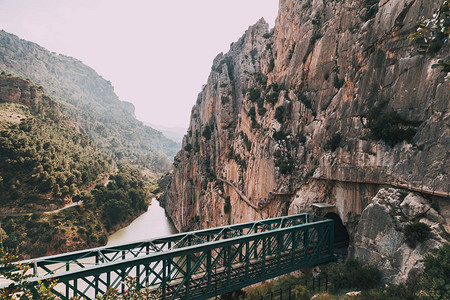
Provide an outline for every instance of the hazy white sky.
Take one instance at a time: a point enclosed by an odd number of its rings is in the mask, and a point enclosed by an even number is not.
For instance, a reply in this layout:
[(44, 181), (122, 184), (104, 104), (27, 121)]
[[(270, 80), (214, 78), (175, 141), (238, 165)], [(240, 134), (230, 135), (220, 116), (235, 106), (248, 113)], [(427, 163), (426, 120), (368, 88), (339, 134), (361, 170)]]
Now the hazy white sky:
[(142, 121), (162, 125), (187, 127), (191, 109), (210, 72), (212, 61), (218, 53), (228, 51), (230, 43), (236, 41), (248, 27), (262, 17), (273, 27), (278, 8), (278, 0), (126, 0), (0, 0), (0, 28), (17, 35), (23, 39), (35, 42), (51, 51), (75, 57), (93, 68), (106, 79), (111, 81), (121, 100), (132, 102), (136, 108), (136, 116)]

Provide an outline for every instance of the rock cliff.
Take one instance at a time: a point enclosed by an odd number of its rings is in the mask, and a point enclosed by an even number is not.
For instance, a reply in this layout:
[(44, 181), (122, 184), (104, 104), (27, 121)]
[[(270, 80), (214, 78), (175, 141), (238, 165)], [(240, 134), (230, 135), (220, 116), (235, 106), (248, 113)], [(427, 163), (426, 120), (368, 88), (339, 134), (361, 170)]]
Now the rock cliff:
[(352, 235), (363, 212), (383, 184), (419, 190), (426, 194), (440, 194), (432, 200), (438, 206), (448, 196), (450, 133), (450, 113), (449, 90), (443, 73), (430, 67), (440, 58), (448, 59), (449, 45), (446, 41), (438, 52), (426, 57), (415, 55), (416, 47), (408, 41), (420, 16), (431, 16), (441, 1), (409, 0), (367, 0), (363, 1), (281, 0), (275, 27), (269, 31), (264, 19), (250, 27), (240, 39), (231, 45), (230, 52), (215, 57), (211, 73), (192, 110), (189, 130), (183, 141), (183, 148), (175, 158), (173, 179), (162, 199), (168, 213), (179, 230), (195, 229), (313, 210), (312, 202), (328, 202), (330, 210), (339, 215)]

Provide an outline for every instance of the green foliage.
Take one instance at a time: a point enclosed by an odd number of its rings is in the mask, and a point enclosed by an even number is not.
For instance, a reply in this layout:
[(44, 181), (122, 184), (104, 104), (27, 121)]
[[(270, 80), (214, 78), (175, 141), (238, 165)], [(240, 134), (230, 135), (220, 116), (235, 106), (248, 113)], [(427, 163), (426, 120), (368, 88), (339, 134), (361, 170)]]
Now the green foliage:
[(256, 111), (255, 107), (251, 107), (249, 110), (248, 115), (250, 116), (252, 123), (252, 128), (257, 128), (258, 126), (256, 119)]
[(298, 92), (297, 95), (298, 99), (304, 104), (306, 108), (311, 109), (312, 109), (312, 102), (304, 93), (300, 92)]
[(228, 104), (230, 100), (231, 99), (227, 96), (222, 96), (221, 99), (221, 104), (224, 105)]
[(271, 58), (269, 64), (268, 69), (269, 73), (272, 72), (275, 66), (275, 62), (273, 58)]
[(279, 141), (286, 140), (289, 134), (285, 133), (281, 131), (277, 132), (274, 132), (272, 136), (273, 139), (277, 141)]
[(188, 143), (184, 146), (184, 149), (186, 152), (190, 152), (192, 149), (192, 145), (189, 143)]
[(267, 39), (271, 37), (273, 34), (273, 33), (268, 32), (264, 34), (263, 37), (263, 38)]
[(404, 285), (400, 284), (401, 285), (385, 285), (384, 287), (365, 291), (363, 291), (360, 297), (363, 299), (380, 300), (413, 300), (417, 298), (414, 295), (414, 291), (410, 288)]
[(202, 135), (207, 141), (211, 138), (212, 128), (213, 130), (213, 125), (206, 125), (204, 129), (203, 130)]
[[(410, 41), (418, 43), (418, 53), (422, 55), (433, 54), (439, 51), (448, 41), (450, 33), (450, 0), (444, 0), (441, 5), (433, 15), (431, 19), (426, 19), (422, 17), (417, 24), (418, 26), (417, 31), (410, 36)], [(450, 80), (450, 61), (438, 60), (438, 63), (432, 66), (433, 68), (442, 67), (442, 72), (446, 73), (445, 80)]]
[(145, 186), (139, 171), (130, 166), (122, 163), (119, 167), (119, 172), (115, 175), (110, 175), (110, 181), (107, 186), (97, 185), (92, 191), (92, 193), (95, 203), (94, 207), (101, 212), (102, 221), (106, 226), (107, 230), (111, 230), (113, 226), (119, 223), (131, 218), (140, 212), (144, 211), (147, 207)]
[(310, 40), (310, 44), (313, 45), (314, 45), (316, 41), (323, 37), (324, 36), (320, 33), (314, 33), (311, 38)]
[(378, 4), (371, 5), (373, 6), (368, 7), (366, 13), (361, 17), (363, 22), (365, 22), (375, 17), (375, 16), (378, 11)]
[(254, 77), (256, 82), (261, 85), (265, 87), (267, 83), (267, 76), (261, 73), (254, 73)]
[(243, 140), (243, 142), (248, 152), (249, 151), (250, 151), (252, 147), (252, 143), (249, 139), (246, 133), (245, 133), (241, 131), (241, 133), (240, 134)]
[(330, 150), (333, 152), (338, 148), (342, 139), (342, 137), (340, 133), (334, 133), (330, 139), (326, 142), (325, 147), (324, 145), (325, 150)]
[(362, 289), (367, 290), (379, 286), (381, 282), (381, 273), (376, 267), (368, 265), (369, 266), (364, 266), (358, 261), (354, 259), (349, 259), (343, 264), (335, 264), (331, 266), (327, 271), (328, 277), (331, 283), (334, 290), (346, 288), (351, 288)]
[(227, 157), (229, 160), (233, 160), (244, 170), (248, 169), (247, 168), (247, 161), (240, 156), (239, 154), (234, 152), (233, 148), (231, 148), (228, 153), (227, 156)]
[(424, 265), (425, 267), (423, 275), (419, 285), (419, 290), (416, 294), (417, 299), (448, 299), (450, 296), (450, 244), (447, 243), (439, 249), (436, 255), (429, 255), (425, 258)]
[(285, 119), (285, 116), (286, 110), (284, 106), (278, 106), (276, 109), (275, 114), (275, 118), (281, 125), (284, 121)]
[(339, 90), (344, 84), (345, 83), (345, 79), (344, 78), (340, 79), (339, 78), (336, 73), (335, 77), (334, 75), (333, 85), (334, 87)]
[(261, 93), (261, 89), (252, 87), (247, 90), (248, 96), (249, 94), (248, 99), (252, 102), (256, 102), (260, 97)]
[(404, 232), (406, 239), (407, 244), (412, 248), (416, 247), (417, 243), (421, 243), (425, 241), (431, 231), (431, 230), (430, 226), (424, 223), (418, 222), (417, 222), (409, 224), (404, 227)]
[(273, 105), (277, 102), (278, 102), (279, 95), (281, 91), (285, 89), (285, 87), (276, 83), (272, 84), (267, 87), (266, 101)]
[[(59, 252), (75, 251), (79, 249), (97, 247), (103, 245), (107, 240), (106, 230), (94, 212), (86, 208), (75, 207), (51, 214), (37, 214), (30, 216), (15, 216), (5, 217), (2, 222), (3, 227), (8, 236), (4, 242), (4, 246), (9, 252), (20, 253), (22, 257), (33, 257), (42, 256)], [(89, 201), (86, 197), (86, 202), (89, 207)]]
[(231, 205), (230, 198), (228, 195), (225, 199), (224, 209), (224, 213), (227, 214), (229, 214), (231, 211)]
[(8, 103), (0, 104), (0, 111), (6, 111), (17, 110), (26, 116), (17, 124), (5, 122), (0, 125), (0, 174), (3, 179), (0, 191), (0, 205), (19, 206), (38, 204), (45, 205), (49, 203), (52, 195), (55, 200), (60, 201), (64, 198), (73, 196), (76, 191), (97, 180), (104, 174), (112, 170), (112, 160), (97, 150), (87, 135), (81, 133), (74, 127), (59, 112), (59, 107), (50, 99), (44, 96), (40, 99), (33, 99), (29, 107)]
[(303, 133), (299, 133), (297, 137), (297, 140), (298, 142), (303, 144), (307, 141), (306, 137)]
[(384, 140), (388, 145), (393, 146), (398, 143), (405, 140), (409, 142), (416, 133), (416, 129), (408, 126), (406, 129), (400, 127), (401, 124), (405, 124), (406, 122), (396, 111), (392, 110), (385, 112), (383, 112), (386, 105), (384, 102), (380, 104), (375, 106), (369, 110), (367, 115), (368, 121), (368, 128), (370, 129), (372, 137), (377, 140)]
[(292, 174), (295, 168), (295, 161), (292, 157), (290, 153), (286, 151), (284, 152), (280, 150), (277, 150), (274, 155), (275, 159), (275, 165), (278, 169), (279, 167), (279, 172), (284, 175)]

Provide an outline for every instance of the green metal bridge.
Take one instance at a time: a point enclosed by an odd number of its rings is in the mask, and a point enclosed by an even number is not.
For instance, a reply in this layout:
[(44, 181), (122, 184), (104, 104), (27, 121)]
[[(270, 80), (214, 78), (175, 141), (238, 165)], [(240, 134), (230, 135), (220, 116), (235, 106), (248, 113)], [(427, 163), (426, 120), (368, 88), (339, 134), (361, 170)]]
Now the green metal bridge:
[[(206, 299), (293, 271), (333, 260), (334, 228), (333, 220), (325, 219), (308, 214), (301, 214), (184, 233), (116, 246), (103, 247), (35, 259), (21, 262), (22, 266), (28, 266), (33, 276), (29, 281), (32, 286), (50, 280), (57, 280), (57, 284), (51, 292), (63, 299), (80, 296), (90, 299), (105, 292), (110, 287), (125, 292), (125, 278), (134, 277), (139, 287), (147, 287), (162, 299)], [(0, 285), (0, 290), (6, 288), (8, 284)]]

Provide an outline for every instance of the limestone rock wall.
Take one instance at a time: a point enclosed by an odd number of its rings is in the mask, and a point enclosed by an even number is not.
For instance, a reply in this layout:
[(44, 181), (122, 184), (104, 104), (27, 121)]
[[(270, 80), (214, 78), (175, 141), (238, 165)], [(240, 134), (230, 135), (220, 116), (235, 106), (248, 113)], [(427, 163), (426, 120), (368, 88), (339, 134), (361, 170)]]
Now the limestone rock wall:
[[(354, 256), (364, 262), (377, 266), (382, 272), (385, 282), (397, 284), (406, 281), (410, 283), (416, 282), (423, 269), (424, 257), (447, 242), (444, 238), (446, 236), (444, 227), (445, 219), (435, 208), (439, 210), (439, 205), (434, 205), (429, 201), (419, 195), (411, 193), (402, 195), (397, 189), (381, 189), (361, 214), (361, 218), (354, 233), (354, 241), (351, 248)], [(423, 242), (417, 242), (410, 245), (405, 228), (415, 222), (419, 222), (430, 225), (431, 231)]]
[[(202, 228), (275, 216), (295, 212), (302, 202), (307, 210), (312, 202), (332, 202), (344, 221), (355, 224), (381, 184), (393, 182), (413, 182), (434, 190), (448, 191), (450, 135), (450, 91), (442, 73), (430, 66), (450, 53), (448, 43), (436, 54), (425, 57), (413, 55), (415, 48), (408, 40), (420, 16), (430, 16), (441, 2), (436, 0), (391, 0), (369, 1), (281, 0), (275, 27), (270, 30), (264, 20), (250, 27), (226, 54), (219, 54), (214, 61), (211, 73), (192, 110), (189, 130), (184, 139), (182, 149), (175, 157), (173, 179), (161, 201), (179, 230)], [(374, 139), (368, 127), (368, 112), (377, 107), (381, 114), (394, 110), (400, 117), (399, 128), (410, 128), (416, 132), (410, 140), (393, 144)], [(246, 204), (232, 186), (218, 179), (231, 181), (258, 210)]]

